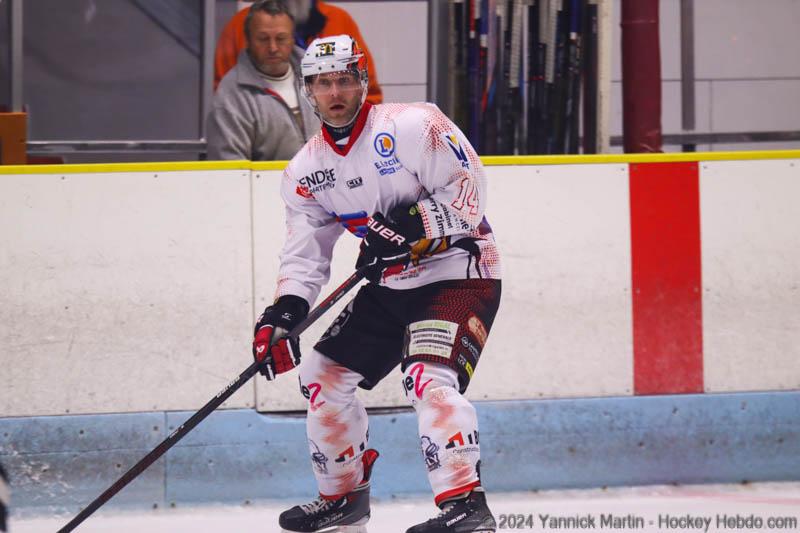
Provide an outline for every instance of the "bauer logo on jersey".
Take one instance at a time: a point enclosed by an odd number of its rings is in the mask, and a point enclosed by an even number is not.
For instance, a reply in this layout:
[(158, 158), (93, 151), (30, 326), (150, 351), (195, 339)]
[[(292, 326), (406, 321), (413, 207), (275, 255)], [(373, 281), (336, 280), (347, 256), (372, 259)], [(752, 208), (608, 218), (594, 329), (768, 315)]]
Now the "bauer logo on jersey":
[(383, 132), (385, 133), (380, 133), (375, 137), (374, 144), (374, 148), (379, 155), (383, 157), (389, 157), (394, 154), (395, 148), (395, 140), (390, 134)]
[(453, 133), (446, 133), (441, 135), (442, 136), (454, 153), (456, 157), (460, 162), (463, 168), (469, 168), (469, 162), (467, 157), (463, 148), (460, 144), (458, 137)]

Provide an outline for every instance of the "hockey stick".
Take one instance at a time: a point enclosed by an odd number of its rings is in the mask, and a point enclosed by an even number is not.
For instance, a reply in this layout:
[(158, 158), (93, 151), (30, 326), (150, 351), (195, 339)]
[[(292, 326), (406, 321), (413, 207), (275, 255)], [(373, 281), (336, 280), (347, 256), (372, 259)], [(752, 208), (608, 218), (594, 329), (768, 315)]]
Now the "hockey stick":
[(483, 153), (485, 146), (486, 117), (484, 113), (484, 104), (486, 92), (489, 88), (490, 75), (489, 66), (489, 37), (490, 29), (494, 24), (494, 12), (492, 8), (495, 0), (480, 0), (480, 9), (479, 13), (480, 21), (479, 29), (478, 78), (478, 88), (476, 106), (477, 106), (475, 111), (478, 118), (479, 129), (477, 138), (479, 143), (474, 147), (477, 153)]
[[(57, 532), (64, 533), (71, 532), (87, 518), (151, 465), (194, 428), (259, 371), (262, 362), (254, 362), (211, 400), (193, 415), (99, 496), (82, 510), (68, 523)], [(365, 275), (368, 267), (364, 266), (357, 270), (313, 310), (309, 314), (304, 320), (289, 332), (288, 336), (296, 338), (315, 322), (350, 290), (358, 284)]]
[(538, 118), (539, 124), (536, 154), (548, 154), (549, 120), (549, 95), (552, 82), (550, 51), (552, 47), (550, 15), (551, 5), (555, 0), (540, 0), (539, 34), (540, 74), (537, 84), (537, 104), (539, 111)]
[(469, 130), (468, 137), (470, 142), (474, 147), (479, 145), (480, 127), (479, 100), (481, 92), (479, 74), (479, 38), (478, 34), (480, 21), (478, 11), (480, 0), (469, 0), (468, 9), (467, 69), (469, 85), (467, 102), (469, 121)]
[(567, 0), (556, 0), (555, 39), (554, 62), (553, 97), (551, 101), (552, 116), (549, 154), (565, 154), (564, 140), (565, 122), (566, 88), (567, 46), (569, 25)]
[(506, 139), (505, 154), (514, 155), (520, 130), (522, 125), (522, 107), (520, 84), (520, 77), (522, 70), (521, 60), (522, 52), (521, 48), (524, 12), (524, 7), (521, 0), (514, 0), (508, 4), (511, 12), (509, 23), (510, 42), (508, 59), (509, 67), (509, 75), (507, 89), (507, 97), (504, 127), (508, 132)]
[(513, 0), (502, 0), (498, 7), (498, 19), (496, 27), (497, 38), (495, 43), (496, 51), (499, 61), (495, 73), (495, 85), (494, 96), (495, 106), (494, 129), (495, 153), (501, 155), (509, 155), (506, 146), (510, 131), (505, 126), (507, 109), (510, 104), (508, 89), (510, 81), (511, 54), (510, 27)]
[(467, 107), (468, 98), (467, 75), (467, 52), (466, 48), (468, 40), (466, 19), (468, 15), (468, 8), (463, 0), (455, 0), (451, 5), (453, 19), (452, 32), (454, 39), (450, 53), (455, 59), (455, 66), (450, 76), (452, 84), (450, 88), (453, 99), (451, 108), (454, 120), (461, 130), (465, 132), (469, 131)]
[(583, 88), (584, 98), (583, 117), (583, 154), (593, 154), (598, 152), (597, 139), (597, 110), (598, 100), (597, 89), (598, 67), (598, 5), (594, 2), (590, 2), (587, 7), (586, 28), (584, 32), (586, 37), (585, 42), (585, 82)]
[(541, 114), (542, 98), (544, 83), (544, 57), (542, 39), (540, 30), (541, 26), (540, 22), (542, 10), (545, 0), (533, 0), (528, 12), (529, 22), (529, 43), (530, 49), (528, 74), (529, 78), (528, 87), (528, 128), (527, 132), (528, 138), (528, 154), (539, 154), (541, 145), (540, 141), (542, 128)]
[(483, 121), (482, 134), (483, 134), (482, 153), (489, 155), (502, 154), (498, 150), (500, 145), (498, 139), (501, 134), (498, 125), (502, 90), (501, 86), (503, 82), (502, 77), (503, 54), (500, 48), (502, 44), (502, 21), (504, 17), (504, 9), (498, 1), (489, 7), (487, 38), (487, 47), (486, 78), (481, 103), (481, 109)]
[(582, 18), (585, 12), (584, 2), (580, 0), (571, 0), (569, 15), (569, 37), (567, 47), (566, 69), (565, 106), (565, 130), (564, 134), (565, 154), (578, 154), (580, 97), (582, 50)]

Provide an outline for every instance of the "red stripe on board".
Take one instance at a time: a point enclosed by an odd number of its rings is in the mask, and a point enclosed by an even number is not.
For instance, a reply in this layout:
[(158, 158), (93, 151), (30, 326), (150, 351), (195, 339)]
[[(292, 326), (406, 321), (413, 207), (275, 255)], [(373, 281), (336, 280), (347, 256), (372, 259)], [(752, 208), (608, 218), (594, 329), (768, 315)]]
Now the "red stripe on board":
[(634, 392), (636, 395), (703, 392), (702, 316), (700, 221), (698, 164), (694, 162), (629, 164), (630, 180), (633, 309)]

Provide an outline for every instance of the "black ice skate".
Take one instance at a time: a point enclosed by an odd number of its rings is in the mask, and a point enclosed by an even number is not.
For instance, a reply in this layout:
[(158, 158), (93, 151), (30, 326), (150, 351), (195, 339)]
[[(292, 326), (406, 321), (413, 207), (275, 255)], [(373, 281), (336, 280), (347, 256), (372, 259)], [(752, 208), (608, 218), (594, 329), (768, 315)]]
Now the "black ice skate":
[(279, 518), (279, 525), (284, 531), (305, 533), (356, 530), (347, 526), (362, 526), (368, 522), (370, 515), (370, 478), (373, 465), (379, 455), (375, 449), (369, 449), (364, 452), (362, 459), (364, 466), (364, 479), (354, 490), (335, 500), (330, 500), (320, 497), (307, 504), (298, 505), (282, 513)]
[(486, 503), (486, 498), (482, 488), (477, 486), (467, 497), (456, 500), (445, 501), (440, 505), (441, 511), (438, 516), (425, 522), (409, 528), (406, 533), (492, 533), (496, 531), (496, 522)]

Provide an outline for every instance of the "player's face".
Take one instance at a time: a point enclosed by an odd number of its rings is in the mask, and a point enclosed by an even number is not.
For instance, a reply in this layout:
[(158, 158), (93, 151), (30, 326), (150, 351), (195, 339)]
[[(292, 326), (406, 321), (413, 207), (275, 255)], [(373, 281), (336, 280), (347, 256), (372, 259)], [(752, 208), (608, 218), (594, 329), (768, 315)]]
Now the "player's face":
[(278, 77), (285, 75), (290, 67), (289, 59), (294, 46), (293, 33), (294, 27), (291, 19), (284, 13), (273, 16), (263, 12), (255, 12), (250, 24), (250, 37), (248, 41), (248, 49), (251, 58), (258, 69), (269, 76)]
[(363, 89), (357, 74), (350, 72), (335, 72), (316, 75), (309, 84), (309, 90), (316, 101), (319, 112), (326, 122), (334, 126), (344, 126), (350, 123), (360, 107)]

